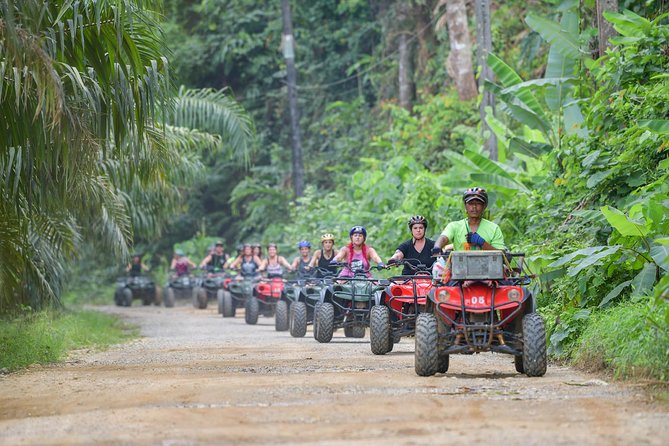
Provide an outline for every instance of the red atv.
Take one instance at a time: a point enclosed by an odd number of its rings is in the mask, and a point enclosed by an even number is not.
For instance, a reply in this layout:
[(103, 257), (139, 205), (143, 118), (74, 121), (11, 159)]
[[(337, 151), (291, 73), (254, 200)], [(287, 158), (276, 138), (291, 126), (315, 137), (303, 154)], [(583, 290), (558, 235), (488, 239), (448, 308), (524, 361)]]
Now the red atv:
[[(536, 311), (535, 298), (527, 287), (533, 280), (527, 272), (523, 254), (506, 254), (500, 251), (464, 251), (447, 254), (445, 273), (429, 293), (425, 312), (418, 315), (416, 322), (415, 345), (415, 372), (421, 376), (429, 376), (448, 371), (450, 354), (467, 354), (490, 351), (514, 355), (516, 370), (529, 376), (543, 376), (547, 369), (545, 324), (543, 319)], [(509, 263), (515, 259), (515, 267)]]
[[(273, 317), (277, 304), (283, 298), (285, 284), (284, 279), (280, 277), (273, 277), (260, 279), (254, 288), (253, 295), (249, 297), (245, 300), (245, 322), (252, 325), (256, 324), (260, 313), (267, 317)], [(287, 308), (285, 308), (286, 314), (287, 321)]]
[(415, 265), (410, 260), (406, 260), (395, 265), (406, 265), (414, 271), (414, 275), (405, 275), (390, 277), (384, 284), (388, 285), (379, 295), (376, 305), (372, 307), (370, 319), (370, 342), (372, 353), (382, 355), (392, 351), (394, 343), (399, 342), (401, 337), (414, 335), (415, 331), (416, 316), (425, 309), (427, 295), (432, 288), (432, 277), (428, 267), (421, 264)]

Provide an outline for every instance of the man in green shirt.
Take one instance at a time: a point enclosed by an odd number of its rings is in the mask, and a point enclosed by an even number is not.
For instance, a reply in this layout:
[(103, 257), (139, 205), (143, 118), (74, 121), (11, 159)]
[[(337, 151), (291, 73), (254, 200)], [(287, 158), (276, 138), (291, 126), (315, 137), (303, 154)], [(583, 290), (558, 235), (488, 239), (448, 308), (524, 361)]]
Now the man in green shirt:
[(463, 195), (464, 206), (467, 214), (467, 218), (449, 223), (438, 238), (433, 249), (433, 254), (440, 254), (444, 246), (451, 243), (455, 251), (470, 250), (505, 250), (503, 235), (498, 225), (482, 217), (488, 203), (488, 195), (484, 188), (476, 187), (466, 190)]

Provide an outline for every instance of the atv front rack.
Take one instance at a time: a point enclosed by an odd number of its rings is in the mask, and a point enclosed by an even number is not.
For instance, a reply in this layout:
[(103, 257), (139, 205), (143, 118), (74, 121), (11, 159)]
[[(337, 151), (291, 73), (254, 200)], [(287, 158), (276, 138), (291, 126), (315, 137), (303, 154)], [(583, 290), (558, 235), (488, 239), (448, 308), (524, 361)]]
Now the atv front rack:
[[(523, 296), (523, 300), (517, 302), (515, 306), (508, 301), (498, 304), (494, 303), (497, 289), (497, 281), (492, 281), (491, 303), (483, 313), (481, 306), (475, 307), (465, 305), (463, 285), (464, 281), (458, 281), (458, 286), (460, 293), (460, 305), (448, 302), (440, 302), (434, 300), (436, 311), (452, 330), (446, 333), (440, 333), (448, 347), (442, 351), (446, 354), (465, 353), (483, 351), (491, 351), (516, 355), (522, 355), (522, 334), (504, 329), (524, 312), (527, 296)], [(500, 310), (511, 310), (501, 319), (496, 315), (500, 314)]]
[[(386, 303), (390, 310), (398, 316), (399, 316), (401, 320), (409, 318), (415, 318), (418, 313), (419, 306), (418, 299), (427, 299), (427, 294), (423, 296), (418, 295), (417, 279), (424, 280), (433, 280), (429, 274), (417, 274), (415, 275), (408, 275), (396, 276), (386, 279), (391, 284), (402, 286), (406, 285), (411, 282), (412, 286), (412, 295), (396, 295), (392, 294), (391, 285), (387, 286), (388, 292), (387, 291), (388, 298)], [(408, 299), (412, 300), (414, 311), (412, 312), (405, 312), (394, 307), (393, 304), (398, 302), (403, 303), (402, 299), (406, 300)]]

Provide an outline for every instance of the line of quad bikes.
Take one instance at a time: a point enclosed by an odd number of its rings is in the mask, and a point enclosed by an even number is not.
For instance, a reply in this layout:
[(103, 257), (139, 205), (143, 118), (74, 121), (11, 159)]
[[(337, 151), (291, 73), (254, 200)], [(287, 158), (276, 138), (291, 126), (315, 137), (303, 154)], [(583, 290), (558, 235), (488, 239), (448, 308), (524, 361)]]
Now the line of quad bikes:
[[(377, 355), (389, 353), (402, 337), (415, 337), (415, 371), (420, 377), (448, 372), (450, 355), (479, 353), (489, 351), (513, 355), (516, 370), (531, 377), (544, 375), (547, 367), (545, 326), (543, 318), (536, 312), (535, 296), (530, 287), (534, 278), (528, 271), (523, 254), (511, 254), (498, 251), (467, 251), (445, 253), (447, 267), (445, 276), (434, 280), (431, 271), (423, 265), (407, 260), (399, 263), (408, 266), (415, 274), (394, 276), (386, 279), (368, 277), (368, 271), (356, 270), (351, 278), (339, 277), (331, 270), (312, 269), (313, 277), (292, 281), (279, 277), (242, 277), (233, 272), (206, 272), (198, 277), (187, 275), (173, 278), (165, 289), (163, 302), (166, 307), (173, 307), (177, 299), (191, 299), (196, 308), (205, 309), (210, 301), (216, 301), (223, 318), (235, 317), (237, 308), (243, 308), (246, 324), (256, 324), (259, 317), (274, 317), (276, 331), (289, 331), (293, 337), (305, 337), (308, 325), (313, 325), (313, 338), (320, 343), (330, 343), (336, 330), (342, 329), (346, 337), (363, 338), (369, 328), (371, 352)], [(117, 305), (129, 306), (134, 298), (140, 298), (143, 304), (160, 303), (159, 289), (146, 275), (126, 279), (118, 284), (115, 297)]]

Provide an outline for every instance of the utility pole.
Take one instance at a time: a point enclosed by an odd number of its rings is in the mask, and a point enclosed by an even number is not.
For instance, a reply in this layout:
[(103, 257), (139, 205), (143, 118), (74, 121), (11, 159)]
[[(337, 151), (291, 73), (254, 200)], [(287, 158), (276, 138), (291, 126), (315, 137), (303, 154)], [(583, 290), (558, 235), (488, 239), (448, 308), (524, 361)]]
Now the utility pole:
[(299, 122), (299, 116), (297, 104), (297, 93), (294, 42), (292, 20), (290, 6), (290, 0), (282, 0), (283, 35), (282, 40), (283, 54), (286, 62), (287, 82), (291, 127), (292, 147), (292, 153), (293, 185), (296, 198), (302, 196), (304, 192), (304, 168), (303, 164)]
[[(476, 0), (477, 48), (477, 59), (480, 70), (478, 84), (479, 90), (482, 90), (485, 80), (492, 80), (492, 71), (487, 64), (487, 58), (492, 48), (490, 14), (490, 0)], [(481, 127), (482, 133), (489, 132), (489, 137), (485, 142), (485, 146), (489, 153), (491, 160), (498, 161), (498, 153), (497, 140), (496, 136), (489, 127), (486, 122), (486, 108), (489, 106), (494, 116), (495, 108), (495, 101), (493, 92), (484, 90), (479, 109), (481, 122)]]

